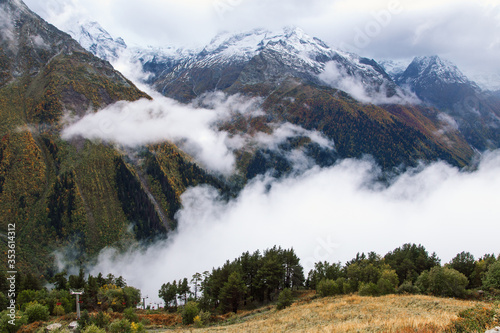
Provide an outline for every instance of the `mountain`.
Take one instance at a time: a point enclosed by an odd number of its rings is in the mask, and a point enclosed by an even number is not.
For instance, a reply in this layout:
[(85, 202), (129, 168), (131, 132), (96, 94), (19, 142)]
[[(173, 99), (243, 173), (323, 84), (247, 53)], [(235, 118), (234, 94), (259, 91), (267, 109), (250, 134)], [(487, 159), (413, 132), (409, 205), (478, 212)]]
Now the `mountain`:
[(402, 74), (396, 77), (397, 84), (401, 86), (407, 86), (415, 92), (419, 98), (438, 107), (451, 107), (463, 96), (474, 95), (481, 90), (475, 83), (471, 81), (452, 63), (437, 56), (424, 57), (416, 57), (410, 64)]
[(452, 63), (437, 56), (429, 56), (427, 57), (416, 57), (402, 74), (396, 77), (396, 83), (401, 86), (405, 86), (412, 90), (423, 101), (429, 105), (434, 106), (451, 116), (469, 143), (478, 150), (492, 149), (500, 147), (500, 100), (493, 95), (482, 91), (477, 84), (470, 80)]
[(112, 61), (118, 59), (121, 54), (127, 49), (127, 46), (122, 38), (118, 38), (114, 39), (98, 22), (92, 21), (82, 21), (84, 22), (77, 21), (65, 30), (83, 47), (87, 50), (103, 60)]
[[(363, 90), (362, 95), (368, 99), (388, 101), (391, 97), (404, 103), (405, 94), (376, 61), (331, 48), (319, 39), (309, 36), (297, 28), (287, 28), (276, 32), (260, 29), (234, 34), (224, 33), (217, 36), (207, 45), (201, 49), (182, 56), (178, 53), (165, 57), (149, 55), (141, 57), (144, 68), (154, 71), (150, 82), (156, 90), (167, 96), (185, 102), (211, 91), (258, 96), (264, 99), (262, 106), (266, 116), (254, 118), (251, 124), (244, 120), (223, 124), (221, 127), (234, 133), (251, 133), (263, 128), (269, 129), (269, 124), (287, 122), (301, 126), (309, 130), (318, 130), (335, 142), (336, 154), (323, 152), (315, 157), (316, 163), (327, 164), (339, 158), (354, 157), (370, 154), (385, 168), (412, 165), (420, 160), (444, 159), (455, 165), (466, 165), (474, 152), (458, 131), (451, 129), (449, 124), (439, 112), (425, 107), (395, 106), (387, 104), (378, 106), (361, 103), (354, 99), (356, 90)], [(284, 172), (292, 168), (280, 153), (256, 150), (249, 157), (248, 150), (240, 153), (239, 170), (248, 178), (266, 171), (269, 166), (276, 165)]]
[(67, 34), (60, 31), (37, 16), (21, 0), (0, 0), (0, 234), (6, 236), (9, 225), (15, 224), (18, 246), (16, 250), (16, 269), (24, 273), (31, 272), (49, 277), (54, 273), (53, 251), (67, 251), (74, 260), (80, 263), (111, 244), (135, 240), (146, 241), (165, 236), (168, 230), (175, 228), (175, 213), (180, 207), (180, 196), (188, 186), (207, 183), (217, 188), (223, 188), (225, 184), (198, 167), (189, 157), (169, 142), (143, 147), (140, 151), (126, 152), (110, 144), (95, 142), (77, 138), (67, 141), (61, 139), (60, 132), (67, 121), (98, 110), (117, 101), (133, 101), (150, 97), (138, 89), (107, 62), (89, 53)]
[(300, 29), (288, 27), (278, 31), (258, 29), (240, 33), (222, 33), (215, 37), (210, 43), (200, 50), (192, 51), (191, 56), (180, 58), (167, 57), (163, 63), (156, 58), (141, 57), (144, 66), (148, 71), (155, 67), (153, 79), (149, 82), (164, 95), (183, 101), (188, 101), (208, 91), (221, 90), (233, 93), (259, 83), (264, 83), (262, 88), (270, 91), (286, 79), (292, 77), (318, 84), (325, 84), (319, 75), (324, 72), (327, 64), (335, 68), (340, 76), (354, 76), (366, 85), (368, 92), (379, 92), (384, 85), (388, 96), (394, 95), (396, 86), (380, 66), (372, 60), (330, 48), (321, 40), (309, 36)]
[[(271, 172), (278, 177), (294, 172), (294, 152), (305, 155), (309, 162), (323, 167), (331, 165), (340, 158), (359, 157), (369, 154), (387, 171), (397, 171), (424, 161), (444, 160), (459, 167), (468, 166), (475, 152), (449, 114), (429, 106), (404, 103), (405, 93), (378, 63), (373, 60), (331, 48), (321, 41), (296, 28), (287, 28), (275, 32), (259, 29), (236, 34), (226, 33), (218, 35), (205, 47), (195, 50), (168, 48), (128, 49), (122, 40), (113, 38), (96, 23), (87, 23), (72, 32), (88, 50), (29, 10), (20, 0), (0, 0), (0, 190), (0, 233), (5, 233), (8, 223), (16, 222), (20, 240), (29, 245), (19, 250), (20, 268), (50, 276), (54, 273), (50, 254), (57, 249), (80, 261), (85, 261), (107, 246), (137, 240), (145, 243), (163, 236), (176, 227), (175, 213), (181, 208), (180, 196), (190, 186), (209, 184), (227, 195), (257, 175)], [(299, 126), (307, 131), (318, 131), (335, 145), (320, 145), (302, 132), (271, 148), (249, 144), (236, 150), (237, 172), (228, 180), (218, 178), (199, 167), (193, 159), (169, 142), (128, 150), (110, 144), (75, 138), (65, 142), (59, 134), (67, 122), (121, 100), (132, 101), (149, 97), (113, 68), (108, 61), (125, 51), (131, 53), (151, 75), (148, 82), (161, 93), (182, 102), (195, 101), (191, 106), (203, 104), (202, 94), (217, 91), (255, 97), (260, 109), (257, 115), (250, 117), (236, 115), (217, 124), (220, 129), (245, 138), (271, 134), (281, 126)], [(355, 92), (361, 89), (364, 100), (360, 101)]]

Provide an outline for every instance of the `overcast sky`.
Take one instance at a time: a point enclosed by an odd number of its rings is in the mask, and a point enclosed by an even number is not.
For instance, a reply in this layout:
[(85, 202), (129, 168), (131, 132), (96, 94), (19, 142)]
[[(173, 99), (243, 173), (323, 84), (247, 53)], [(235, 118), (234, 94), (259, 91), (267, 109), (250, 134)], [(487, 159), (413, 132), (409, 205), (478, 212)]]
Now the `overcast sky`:
[(500, 0), (308, 0), (145, 0), (141, 1), (107, 0), (25, 0), (28, 6), (50, 22), (57, 26), (65, 21), (83, 17), (97, 21), (115, 37), (123, 37), (128, 44), (164, 45), (183, 44), (195, 45), (207, 43), (219, 31), (238, 31), (260, 27), (274, 29), (289, 25), (298, 26), (309, 34), (320, 38), (329, 44), (376, 59), (391, 58), (411, 58), (417, 55), (429, 55), (438, 54), (455, 62), (467, 72), (474, 70), (488, 73), (499, 72), (500, 44)]

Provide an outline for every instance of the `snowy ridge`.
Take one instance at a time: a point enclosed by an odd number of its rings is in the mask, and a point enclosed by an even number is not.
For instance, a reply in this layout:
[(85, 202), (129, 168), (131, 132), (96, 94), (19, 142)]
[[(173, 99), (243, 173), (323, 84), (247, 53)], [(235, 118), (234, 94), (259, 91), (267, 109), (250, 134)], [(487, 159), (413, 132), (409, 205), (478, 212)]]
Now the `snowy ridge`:
[(354, 67), (364, 71), (371, 71), (375, 74), (372, 66), (362, 62), (362, 58), (357, 55), (330, 48), (322, 41), (308, 35), (300, 28), (292, 27), (286, 27), (281, 30), (273, 31), (258, 29), (235, 34), (227, 33), (220, 34), (213, 39), (210, 44), (204, 47), (193, 62), (200, 66), (210, 66), (217, 62), (247, 61), (263, 52), (273, 52), (280, 55), (282, 59), (286, 61), (286, 65), (297, 68), (301, 67), (305, 70), (311, 70), (317, 74), (323, 71), (325, 64), (329, 61), (340, 58)]
[(86, 21), (80, 22), (80, 21), (64, 30), (68, 33), (83, 47), (88, 51), (100, 58), (109, 61), (117, 60), (127, 46), (122, 38), (115, 39), (105, 30), (101, 27), (99, 23), (90, 21)]
[(433, 56), (424, 56), (416, 57), (401, 76), (398, 81), (402, 84), (416, 85), (423, 80), (431, 80), (445, 84), (469, 84), (477, 87), (477, 85), (469, 80), (457, 67), (456, 65), (435, 55)]
[[(245, 71), (244, 77), (240, 77), (239, 84), (265, 82), (270, 84), (277, 83), (287, 77), (295, 77), (321, 84), (331, 85), (332, 80), (325, 81), (321, 76), (328, 68), (336, 67), (343, 76), (351, 76), (367, 86), (367, 91), (380, 91), (383, 84), (385, 91), (389, 91), (391, 96), (396, 90), (396, 85), (382, 67), (372, 60), (364, 58), (354, 54), (331, 48), (322, 41), (308, 35), (300, 29), (295, 27), (286, 27), (276, 31), (258, 29), (237, 33), (222, 33), (218, 35), (207, 45), (199, 50), (185, 51), (179, 52), (174, 49), (166, 50), (158, 50), (156, 54), (153, 50), (138, 51), (136, 56), (142, 63), (145, 69), (154, 73), (156, 78), (152, 82), (159, 91), (166, 92), (173, 83), (191, 85), (194, 80), (199, 80), (201, 71), (209, 71), (203, 76), (208, 77), (215, 75), (227, 75), (221, 79), (227, 88), (231, 83), (227, 80), (236, 80), (241, 72)], [(260, 70), (250, 63), (255, 59), (265, 71)], [(219, 89), (218, 83), (212, 83), (211, 89)]]

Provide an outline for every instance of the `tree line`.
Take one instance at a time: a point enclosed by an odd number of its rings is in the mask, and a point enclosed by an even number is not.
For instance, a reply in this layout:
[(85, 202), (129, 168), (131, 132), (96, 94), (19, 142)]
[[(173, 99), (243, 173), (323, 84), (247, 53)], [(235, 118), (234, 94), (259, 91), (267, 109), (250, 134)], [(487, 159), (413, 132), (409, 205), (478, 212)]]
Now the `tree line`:
[(300, 261), (293, 248), (287, 250), (275, 246), (262, 252), (256, 250), (254, 253), (246, 252), (232, 261), (227, 261), (222, 267), (213, 268), (211, 272), (197, 273), (192, 277), (190, 286), (187, 278), (177, 281), (169, 282), (162, 285), (159, 291), (159, 297), (163, 299), (167, 307), (176, 307), (179, 301), (185, 304), (190, 298), (197, 302), (199, 307), (206, 311), (235, 312), (242, 306), (254, 306), (268, 303), (274, 300), (283, 289), (295, 289), (303, 287), (305, 279), (303, 270)]
[[(123, 277), (116, 277), (112, 274), (104, 276), (100, 272), (96, 277), (89, 274), (85, 276), (84, 270), (80, 269), (79, 273), (74, 275), (70, 275), (65, 271), (54, 275), (49, 281), (52, 284), (50, 289), (42, 285), (39, 278), (30, 274), (22, 274), (18, 273), (16, 277), (16, 304), (19, 310), (24, 311), (29, 305), (34, 303), (39, 304), (47, 308), (48, 313), (56, 315), (73, 312), (75, 311), (75, 296), (69, 294), (71, 290), (85, 291), (80, 297), (82, 310), (94, 311), (99, 310), (106, 311), (110, 309), (114, 311), (121, 312), (127, 308), (135, 307), (141, 300), (140, 290), (128, 285)], [(7, 302), (6, 296), (8, 288), (5, 277), (5, 272), (0, 271), (0, 305), (5, 309)]]
[(164, 300), (167, 309), (174, 309), (191, 301), (195, 302), (198, 310), (221, 313), (234, 312), (243, 307), (251, 308), (277, 301), (281, 304), (290, 304), (291, 291), (299, 289), (316, 290), (319, 296), (328, 296), (355, 293), (362, 295), (378, 296), (395, 293), (409, 293), (462, 298), (473, 297), (481, 288), (486, 292), (500, 289), (500, 259), (489, 253), (476, 260), (470, 252), (460, 252), (448, 263), (441, 265), (441, 261), (435, 253), (430, 254), (422, 245), (405, 244), (382, 256), (374, 252), (358, 253), (356, 257), (344, 264), (324, 261), (315, 263), (305, 279), (303, 268), (293, 248), (287, 250), (275, 246), (262, 252), (246, 252), (232, 261), (227, 261), (220, 267), (201, 273), (196, 273), (190, 280), (186, 278), (162, 284), (158, 296)]

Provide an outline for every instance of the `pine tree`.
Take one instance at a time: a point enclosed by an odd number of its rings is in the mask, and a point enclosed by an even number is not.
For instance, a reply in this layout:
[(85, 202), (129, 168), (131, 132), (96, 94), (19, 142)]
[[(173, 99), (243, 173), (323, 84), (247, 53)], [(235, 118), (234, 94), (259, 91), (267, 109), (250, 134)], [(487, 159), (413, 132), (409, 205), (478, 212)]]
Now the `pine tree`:
[(191, 283), (193, 284), (194, 288), (194, 298), (196, 302), (197, 298), (198, 291), (200, 287), (202, 279), (202, 275), (200, 273), (196, 273), (192, 276)]
[(240, 303), (243, 299), (245, 295), (247, 289), (240, 275), (237, 271), (230, 274), (228, 281), (224, 285), (220, 292), (219, 298), (221, 302), (221, 306), (224, 311), (230, 308), (232, 312), (236, 313), (238, 309)]

